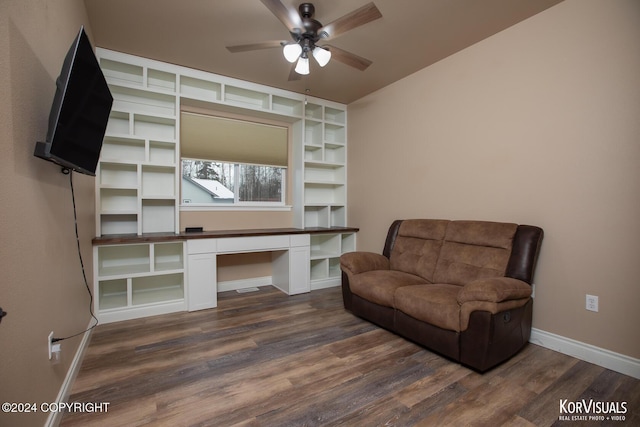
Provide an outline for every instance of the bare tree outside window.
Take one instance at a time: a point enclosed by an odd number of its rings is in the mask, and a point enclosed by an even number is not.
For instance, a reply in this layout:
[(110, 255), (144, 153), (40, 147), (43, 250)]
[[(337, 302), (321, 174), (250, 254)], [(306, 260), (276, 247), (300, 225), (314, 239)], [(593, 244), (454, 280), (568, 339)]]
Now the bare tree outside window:
[(239, 201), (267, 202), (282, 202), (282, 168), (266, 166), (250, 165), (239, 165)]

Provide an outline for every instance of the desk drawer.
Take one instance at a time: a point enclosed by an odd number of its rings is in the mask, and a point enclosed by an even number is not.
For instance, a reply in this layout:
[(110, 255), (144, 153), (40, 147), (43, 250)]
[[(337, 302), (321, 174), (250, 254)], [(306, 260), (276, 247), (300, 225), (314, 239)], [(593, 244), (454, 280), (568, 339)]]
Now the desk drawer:
[(264, 251), (285, 249), (289, 248), (289, 235), (280, 235), (276, 236), (265, 236), (247, 237), (225, 238), (218, 239), (217, 248), (217, 253), (234, 252), (234, 253), (241, 252)]
[(217, 239), (193, 239), (187, 241), (187, 253), (191, 254), (212, 253), (217, 252)]
[(308, 234), (296, 234), (290, 236), (290, 243), (291, 247), (309, 246), (310, 244), (310, 235)]

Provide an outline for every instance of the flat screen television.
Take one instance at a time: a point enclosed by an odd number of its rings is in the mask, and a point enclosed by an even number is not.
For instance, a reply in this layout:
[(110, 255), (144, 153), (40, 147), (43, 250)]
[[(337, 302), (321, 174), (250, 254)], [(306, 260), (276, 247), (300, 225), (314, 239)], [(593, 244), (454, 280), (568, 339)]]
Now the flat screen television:
[(85, 174), (95, 176), (96, 169), (100, 154), (109, 116), (113, 102), (113, 98), (85, 30), (81, 27), (63, 62), (62, 69), (56, 83), (56, 91), (50, 111), (46, 142), (36, 142), (34, 155), (57, 164), (65, 168)]

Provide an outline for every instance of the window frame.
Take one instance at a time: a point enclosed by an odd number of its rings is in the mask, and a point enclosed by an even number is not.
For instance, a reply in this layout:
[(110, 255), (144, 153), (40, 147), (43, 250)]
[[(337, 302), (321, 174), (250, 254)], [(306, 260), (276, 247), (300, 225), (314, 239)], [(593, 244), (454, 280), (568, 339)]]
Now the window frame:
[[(196, 212), (219, 211), (293, 211), (293, 203), (296, 197), (295, 193), (288, 193), (295, 188), (294, 182), (287, 182), (295, 176), (295, 171), (291, 172), (293, 163), (292, 152), (292, 124), (288, 122), (245, 114), (234, 113), (189, 106), (181, 108), (181, 112), (196, 114), (209, 115), (214, 117), (232, 119), (271, 126), (287, 128), (287, 165), (275, 166), (271, 164), (264, 164), (245, 162), (221, 161), (210, 159), (197, 159), (182, 156), (182, 149), (178, 150), (178, 162), (180, 167), (178, 210), (186, 212), (192, 211)], [(249, 202), (227, 203), (185, 203), (182, 194), (182, 186), (183, 182), (182, 175), (183, 168), (182, 159), (187, 159), (222, 163), (255, 164), (262, 166), (278, 167), (282, 169), (282, 183), (281, 192), (282, 198), (281, 202)], [(234, 191), (234, 199), (237, 192)]]
[[(197, 159), (185, 157), (180, 157), (180, 175), (181, 179), (180, 192), (180, 210), (204, 211), (209, 210), (291, 210), (291, 206), (286, 204), (288, 167), (236, 162), (228, 162), (209, 159)], [(193, 203), (189, 202), (185, 203), (182, 194), (182, 178), (184, 175), (184, 160), (208, 162), (233, 165), (234, 186), (231, 190), (234, 194), (234, 198), (233, 202), (208, 203)], [(281, 196), (280, 201), (239, 201), (240, 174), (239, 170), (241, 165), (249, 165), (271, 167), (280, 169), (282, 175), (280, 193)]]

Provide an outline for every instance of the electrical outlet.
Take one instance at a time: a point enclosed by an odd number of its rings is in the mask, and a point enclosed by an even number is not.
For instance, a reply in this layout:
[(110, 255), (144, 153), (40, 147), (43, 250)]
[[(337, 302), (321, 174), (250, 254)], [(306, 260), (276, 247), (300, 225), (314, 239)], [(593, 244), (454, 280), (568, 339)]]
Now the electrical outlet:
[(592, 311), (594, 312), (598, 312), (598, 296), (591, 295), (587, 294), (586, 297), (586, 310)]
[(534, 282), (531, 286), (532, 291), (531, 294), (531, 298), (535, 298), (535, 286), (536, 286)]
[(51, 345), (51, 362), (54, 364), (58, 364), (60, 361), (61, 348), (61, 344), (60, 343), (56, 343)]
[(53, 343), (54, 333), (52, 330), (48, 336), (47, 342), (48, 348), (48, 359), (54, 364), (58, 364), (60, 360), (61, 344), (56, 342), (57, 343)]

